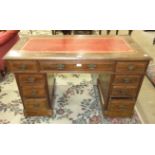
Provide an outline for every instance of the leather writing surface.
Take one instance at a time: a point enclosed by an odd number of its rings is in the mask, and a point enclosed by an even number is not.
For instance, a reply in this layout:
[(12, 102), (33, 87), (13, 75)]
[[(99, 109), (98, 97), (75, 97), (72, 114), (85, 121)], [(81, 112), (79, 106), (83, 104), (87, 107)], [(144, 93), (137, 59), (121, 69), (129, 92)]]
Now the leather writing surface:
[(27, 51), (35, 52), (39, 51), (59, 53), (77, 53), (80, 51), (87, 53), (104, 53), (113, 52), (111, 53), (120, 52), (133, 52), (133, 50), (126, 41), (122, 38), (117, 37), (103, 38), (97, 39), (93, 38), (87, 39), (89, 38), (74, 38), (74, 37), (72, 38), (33, 38), (29, 39), (22, 49), (22, 50)]

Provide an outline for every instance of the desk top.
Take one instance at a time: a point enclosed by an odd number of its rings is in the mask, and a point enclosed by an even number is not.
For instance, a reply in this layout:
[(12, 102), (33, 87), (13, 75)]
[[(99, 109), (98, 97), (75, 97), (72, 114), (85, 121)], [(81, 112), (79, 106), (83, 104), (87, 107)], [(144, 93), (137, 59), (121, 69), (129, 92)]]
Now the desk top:
[(76, 60), (74, 59), (86, 60), (91, 59), (97, 60), (108, 59), (128, 60), (132, 59), (137, 60), (148, 60), (152, 59), (128, 36), (124, 37), (105, 36), (88, 36), (79, 35), (75, 36), (46, 36), (23, 38), (5, 55), (4, 59), (9, 60), (11, 59), (16, 60), (24, 60), (22, 59), (36, 60), (41, 59), (46, 60), (62, 60), (71, 59)]

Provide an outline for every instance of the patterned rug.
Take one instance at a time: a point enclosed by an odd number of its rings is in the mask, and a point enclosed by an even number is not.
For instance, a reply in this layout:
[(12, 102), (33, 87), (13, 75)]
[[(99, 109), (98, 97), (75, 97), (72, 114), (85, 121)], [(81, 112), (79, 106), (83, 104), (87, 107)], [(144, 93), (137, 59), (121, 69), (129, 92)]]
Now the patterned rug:
[(13, 74), (8, 74), (4, 80), (0, 82), (1, 91), (0, 94), (0, 123), (3, 124), (15, 123), (16, 124), (29, 124), (44, 123), (67, 124), (109, 124), (113, 123), (122, 124), (136, 124), (141, 123), (136, 113), (134, 114), (132, 118), (107, 118), (103, 117), (101, 110), (100, 102), (97, 87), (92, 83), (94, 82), (92, 76), (89, 74), (59, 74), (55, 75), (56, 77), (55, 95), (53, 104), (54, 108), (54, 112), (53, 116), (49, 117), (31, 117), (25, 118), (23, 114), (23, 108), (20, 96), (18, 90), (16, 82)]

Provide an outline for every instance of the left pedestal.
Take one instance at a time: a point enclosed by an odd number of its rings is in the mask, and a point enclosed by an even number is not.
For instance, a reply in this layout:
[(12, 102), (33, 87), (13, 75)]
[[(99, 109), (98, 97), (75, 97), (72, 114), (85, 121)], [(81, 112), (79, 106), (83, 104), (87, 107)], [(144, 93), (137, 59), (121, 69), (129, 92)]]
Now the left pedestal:
[(7, 62), (6, 60), (7, 66), (9, 71), (14, 73), (15, 75), (20, 94), (23, 104), (24, 108), (24, 112), (25, 116), (48, 116), (52, 115), (53, 111), (52, 108), (52, 104), (54, 88), (54, 76), (50, 76), (51, 80), (50, 85), (49, 87), (48, 82), (47, 73), (44, 73), (40, 72), (38, 64), (38, 62), (34, 60), (8, 60)]
[[(15, 73), (15, 75), (17, 82), (19, 90), (23, 103), (24, 108), (24, 112), (25, 116), (48, 116), (52, 115), (52, 99), (54, 84), (54, 80), (51, 81), (53, 81), (53, 85), (50, 85), (50, 87), (48, 87), (47, 77), (46, 73)], [(55, 76), (51, 77), (54, 78), (54, 77)]]

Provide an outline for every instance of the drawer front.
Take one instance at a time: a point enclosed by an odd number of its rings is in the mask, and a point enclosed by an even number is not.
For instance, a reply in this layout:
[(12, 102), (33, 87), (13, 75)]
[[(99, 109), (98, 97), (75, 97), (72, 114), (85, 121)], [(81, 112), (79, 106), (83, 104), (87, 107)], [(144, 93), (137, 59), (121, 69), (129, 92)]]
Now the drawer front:
[(132, 117), (133, 115), (134, 110), (133, 112), (133, 110), (129, 111), (130, 110), (126, 111), (121, 111), (107, 110), (109, 111), (105, 111), (104, 114), (105, 116), (112, 117)]
[(27, 116), (52, 116), (53, 113), (51, 109), (47, 109), (37, 110), (32, 109), (34, 110), (30, 110), (24, 109), (24, 114)]
[(109, 104), (108, 106), (108, 110), (121, 111), (128, 111), (133, 110), (135, 102), (134, 100), (120, 99), (112, 99)]
[(35, 61), (10, 61), (8, 62), (10, 71), (15, 72), (34, 72), (38, 70), (37, 67), (37, 62)]
[(134, 97), (138, 94), (137, 93), (138, 88), (133, 86), (134, 87), (130, 86), (131, 87), (127, 86), (129, 87), (121, 86), (113, 86), (111, 94), (112, 97)]
[(32, 86), (34, 87), (30, 86), (25, 86), (23, 87), (22, 88), (22, 93), (24, 97), (29, 98), (43, 98), (47, 96), (47, 95), (46, 91), (45, 86)]
[(60, 63), (62, 62), (50, 61), (40, 61), (40, 70), (43, 71), (108, 71), (110, 72), (114, 70), (114, 63), (112, 62), (93, 62), (93, 61), (88, 63), (84, 62), (76, 62), (78, 63), (74, 62), (65, 62), (67, 61)]
[(44, 99), (24, 99), (24, 106), (27, 111), (34, 111), (48, 109), (49, 108), (47, 99), (46, 98)]
[(127, 75), (129, 76), (125, 75), (116, 75), (114, 79), (114, 80), (113, 84), (118, 85), (133, 85), (137, 86), (140, 82), (141, 78), (141, 76), (137, 75)]
[(31, 85), (36, 84), (37, 85), (42, 84), (40, 85), (45, 85), (45, 75), (43, 74), (22, 74), (18, 75), (18, 77), (20, 85)]
[(144, 73), (146, 68), (147, 64), (146, 62), (118, 62), (116, 65), (116, 72), (119, 73), (124, 73), (122, 74), (127, 73)]

